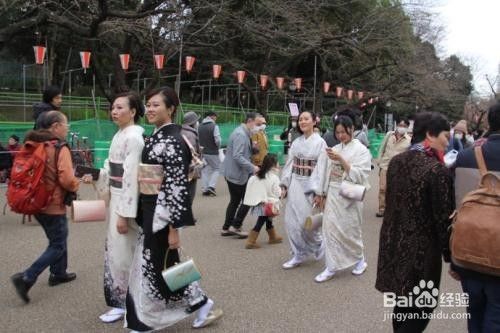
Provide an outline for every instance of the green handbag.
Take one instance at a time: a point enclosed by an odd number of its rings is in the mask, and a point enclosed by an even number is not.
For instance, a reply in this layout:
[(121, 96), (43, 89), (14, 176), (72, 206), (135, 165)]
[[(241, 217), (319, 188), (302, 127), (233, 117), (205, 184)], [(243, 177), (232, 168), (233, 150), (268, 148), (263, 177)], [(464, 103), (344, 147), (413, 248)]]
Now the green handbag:
[[(190, 259), (180, 263), (178, 263), (173, 266), (166, 268), (162, 271), (162, 275), (168, 287), (172, 291), (176, 291), (185, 287), (192, 283), (201, 280), (201, 274), (199, 270), (193, 260), (194, 259)], [(164, 268), (166, 264), (168, 253), (168, 249), (165, 258), (165, 263)]]

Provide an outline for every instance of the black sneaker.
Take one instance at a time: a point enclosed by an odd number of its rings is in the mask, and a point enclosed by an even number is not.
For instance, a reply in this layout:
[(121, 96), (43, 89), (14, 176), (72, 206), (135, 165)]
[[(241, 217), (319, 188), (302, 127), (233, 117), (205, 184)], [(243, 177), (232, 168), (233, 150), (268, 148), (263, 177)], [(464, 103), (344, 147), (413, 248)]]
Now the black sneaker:
[(376, 217), (380, 218), (384, 217), (384, 213), (382, 212), (377, 212), (376, 215)]
[(210, 192), (206, 191), (203, 191), (202, 194), (204, 196), (210, 196)]
[(55, 286), (64, 283), (70, 282), (76, 279), (76, 273), (65, 273), (67, 274), (61, 276), (57, 276), (52, 274), (50, 274), (48, 282), (49, 284), (49, 286)]
[(208, 192), (210, 196), (216, 196), (216, 192), (214, 188), (210, 187), (209, 187), (207, 191)]
[(33, 283), (30, 283), (24, 280), (24, 274), (22, 273), (15, 273), (11, 278), (11, 280), (15, 288), (17, 293), (22, 300), (26, 303), (30, 303), (30, 299), (28, 295), (28, 292), (33, 285)]

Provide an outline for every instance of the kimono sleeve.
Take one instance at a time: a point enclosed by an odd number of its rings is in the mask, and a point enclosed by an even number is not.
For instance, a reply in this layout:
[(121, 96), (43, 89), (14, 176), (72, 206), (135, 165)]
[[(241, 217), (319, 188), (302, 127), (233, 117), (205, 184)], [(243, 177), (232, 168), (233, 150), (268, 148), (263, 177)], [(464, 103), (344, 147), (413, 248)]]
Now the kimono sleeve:
[(444, 166), (438, 165), (432, 172), (429, 181), (429, 193), (430, 191), (432, 205), (431, 206), (432, 211), (431, 214), (436, 234), (437, 234), (440, 247), (445, 261), (450, 263), (449, 236), (450, 238), (449, 228), (451, 224), (450, 216), (453, 212), (455, 208), (455, 203), (453, 186), (451, 176), (448, 171)]
[(110, 170), (109, 163), (109, 159), (105, 159), (103, 167), (100, 170), (99, 178), (98, 179), (95, 184), (96, 185), (97, 193), (100, 198), (105, 200), (109, 199), (109, 174)]
[(179, 228), (184, 226), (183, 220), (189, 218), (190, 206), (189, 202), (188, 189), (187, 168), (185, 164), (189, 164), (189, 161), (184, 161), (183, 155), (191, 156), (185, 152), (180, 140), (170, 135), (160, 143), (156, 144), (162, 146), (162, 153), (160, 157), (164, 170), (164, 178), (158, 194), (153, 220), (153, 231), (154, 233), (163, 229), (170, 224), (175, 228)]
[(139, 136), (126, 138), (125, 147), (125, 159), (123, 163), (123, 167), (124, 171), (122, 179), (122, 192), (115, 212), (120, 216), (125, 217), (132, 218), (136, 217), (139, 193), (138, 184), (138, 170), (144, 144), (144, 140)]
[(291, 182), (292, 174), (293, 161), (294, 161), (296, 146), (295, 141), (291, 146), (288, 152), (288, 157), (284, 167), (283, 168), (282, 172), (280, 185), (282, 185), (288, 188), (289, 188)]
[(346, 178), (352, 182), (356, 184), (364, 185), (368, 188), (368, 180), (369, 174), (371, 170), (371, 155), (369, 151), (366, 147), (362, 146), (358, 146), (355, 153), (351, 159), (347, 161), (350, 165), (350, 169), (348, 174)]
[(315, 194), (320, 196), (324, 195), (328, 192), (329, 174), (329, 159), (327, 154), (325, 150), (321, 151), (316, 165), (310, 178), (311, 187)]

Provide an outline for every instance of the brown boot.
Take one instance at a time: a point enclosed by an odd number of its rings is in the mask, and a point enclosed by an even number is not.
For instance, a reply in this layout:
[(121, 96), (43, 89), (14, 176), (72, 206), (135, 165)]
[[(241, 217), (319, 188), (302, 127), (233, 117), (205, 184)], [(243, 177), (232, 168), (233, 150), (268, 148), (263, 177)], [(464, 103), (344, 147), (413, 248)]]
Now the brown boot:
[(269, 244), (276, 244), (281, 243), (283, 239), (278, 235), (276, 233), (275, 229), (273, 228), (269, 229), (267, 229), (267, 230), (269, 237)]
[(245, 247), (247, 249), (256, 249), (261, 247), (256, 243), (259, 233), (253, 230), (251, 230), (248, 236), (247, 241)]

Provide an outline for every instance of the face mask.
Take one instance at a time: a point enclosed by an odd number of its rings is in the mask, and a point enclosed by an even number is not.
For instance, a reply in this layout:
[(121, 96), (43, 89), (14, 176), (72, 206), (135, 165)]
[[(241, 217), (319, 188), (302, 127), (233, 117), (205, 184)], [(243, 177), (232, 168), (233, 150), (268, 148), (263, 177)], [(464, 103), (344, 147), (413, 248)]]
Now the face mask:
[(295, 128), (297, 127), (297, 123), (296, 122), (292, 122), (292, 127)]
[(198, 129), (199, 127), (199, 121), (198, 121), (194, 124), (193, 128), (194, 126), (194, 129)]
[(466, 135), (466, 140), (470, 143), (474, 143), (474, 137), (471, 135)]
[(454, 138), (457, 140), (462, 140), (463, 138), (463, 134), (459, 133), (458, 133), (454, 135)]
[(405, 127), (397, 127), (396, 130), (398, 134), (403, 135), (407, 133), (408, 129)]
[(262, 131), (265, 131), (266, 127), (266, 124), (262, 124), (260, 127), (261, 132)]

